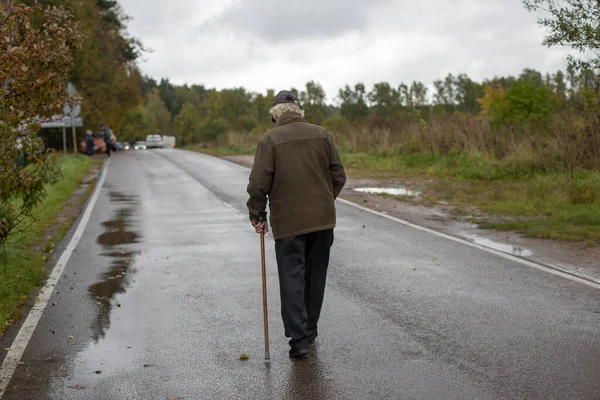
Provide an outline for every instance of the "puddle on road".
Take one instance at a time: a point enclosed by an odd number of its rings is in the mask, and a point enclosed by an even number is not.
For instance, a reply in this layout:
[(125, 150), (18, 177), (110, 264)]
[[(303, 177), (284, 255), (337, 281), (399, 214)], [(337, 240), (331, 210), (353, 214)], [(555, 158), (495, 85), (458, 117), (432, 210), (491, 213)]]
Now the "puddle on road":
[(137, 243), (140, 235), (136, 232), (127, 230), (131, 223), (131, 219), (134, 210), (129, 208), (123, 208), (118, 211), (116, 217), (112, 220), (103, 222), (103, 226), (108, 230), (97, 238), (97, 242), (103, 246), (108, 247), (128, 244)]
[(135, 257), (134, 253), (132, 253), (112, 261), (109, 272), (103, 274), (103, 281), (91, 285), (88, 289), (89, 294), (92, 299), (97, 302), (99, 309), (98, 313), (92, 327), (94, 341), (97, 341), (104, 336), (105, 332), (110, 326), (110, 312), (114, 306), (120, 307), (120, 304), (113, 302), (114, 298), (116, 294), (124, 293), (131, 283), (131, 277), (136, 271), (132, 267)]
[(525, 248), (498, 242), (485, 238), (465, 233), (461, 233), (462, 236), (468, 240), (474, 243), (506, 253), (522, 257), (530, 257), (534, 255), (533, 252)]
[(369, 187), (365, 188), (356, 188), (352, 190), (363, 193), (378, 194), (384, 194), (396, 196), (417, 196), (420, 194), (419, 192), (400, 187), (392, 188), (380, 188)]
[(118, 209), (113, 219), (101, 223), (106, 231), (97, 237), (97, 243), (101, 245), (104, 251), (101, 255), (111, 259), (110, 267), (102, 276), (102, 281), (92, 284), (88, 289), (89, 297), (98, 304), (98, 313), (92, 326), (93, 336), (95, 343), (104, 336), (110, 325), (110, 315), (112, 308), (121, 306), (113, 300), (117, 294), (125, 293), (126, 289), (131, 283), (131, 277), (136, 271), (134, 266), (135, 262), (135, 257), (139, 252), (132, 250), (129, 246), (139, 242), (141, 236), (138, 232), (131, 229), (137, 200), (135, 196), (131, 196), (112, 191), (109, 195), (112, 202), (128, 206)]

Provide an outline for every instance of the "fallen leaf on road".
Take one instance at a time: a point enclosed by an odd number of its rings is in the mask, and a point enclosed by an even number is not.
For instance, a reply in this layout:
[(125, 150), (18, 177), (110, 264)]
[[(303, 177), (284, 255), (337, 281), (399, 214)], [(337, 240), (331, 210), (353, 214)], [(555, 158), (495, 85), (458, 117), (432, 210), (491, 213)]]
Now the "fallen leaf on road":
[(39, 297), (36, 297), (35, 300), (36, 303), (39, 303), (41, 301)]
[(10, 348), (4, 348), (5, 351), (9, 351), (12, 349)]
[(143, 366), (144, 368), (151, 367), (157, 366), (153, 364), (144, 364)]
[(75, 337), (72, 336), (68, 336), (68, 339), (71, 340)]
[(239, 359), (241, 360), (245, 360), (249, 359), (249, 356), (245, 353), (244, 353), (240, 355)]
[(68, 386), (69, 388), (76, 389), (83, 389), (87, 388), (85, 386), (75, 385), (73, 386)]
[(95, 373), (97, 374), (101, 374), (102, 371), (100, 370), (96, 370)]

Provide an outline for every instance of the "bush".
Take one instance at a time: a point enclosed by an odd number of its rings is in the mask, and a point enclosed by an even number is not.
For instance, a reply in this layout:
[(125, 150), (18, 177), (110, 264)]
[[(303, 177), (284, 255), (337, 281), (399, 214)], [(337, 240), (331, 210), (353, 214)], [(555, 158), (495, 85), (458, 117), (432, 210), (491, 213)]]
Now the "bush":
[(214, 120), (210, 119), (206, 119), (200, 126), (198, 130), (199, 134), (200, 141), (205, 142), (216, 142), (219, 137), (227, 133), (230, 128), (228, 121), (224, 119), (218, 119)]
[(572, 177), (568, 185), (568, 193), (570, 204), (590, 204), (600, 200), (600, 175), (596, 173), (594, 174), (580, 174), (577, 176)]
[(331, 133), (345, 133), (349, 131), (351, 127), (350, 123), (344, 117), (337, 115), (339, 116), (335, 116), (325, 119), (322, 123), (322, 127)]

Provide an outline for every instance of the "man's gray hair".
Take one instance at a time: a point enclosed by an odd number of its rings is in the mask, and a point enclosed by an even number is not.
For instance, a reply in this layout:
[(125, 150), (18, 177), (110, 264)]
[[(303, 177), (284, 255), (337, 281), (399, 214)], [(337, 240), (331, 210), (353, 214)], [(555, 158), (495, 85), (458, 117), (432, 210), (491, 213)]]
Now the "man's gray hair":
[(300, 108), (301, 107), (294, 103), (281, 103), (277, 104), (268, 111), (277, 119), (286, 114), (294, 114), (302, 118), (304, 117), (304, 110)]

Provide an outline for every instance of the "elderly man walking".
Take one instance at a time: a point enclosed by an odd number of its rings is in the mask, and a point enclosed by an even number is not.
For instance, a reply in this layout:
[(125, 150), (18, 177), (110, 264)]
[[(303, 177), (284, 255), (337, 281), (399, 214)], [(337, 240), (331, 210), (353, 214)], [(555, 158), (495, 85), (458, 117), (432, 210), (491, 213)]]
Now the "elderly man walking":
[(267, 232), (266, 211), (267, 197), (270, 205), (270, 219), (273, 231), (280, 284), (281, 310), (286, 336), (290, 338), (290, 357), (301, 358), (309, 354), (309, 347), (318, 335), (317, 326), (323, 302), (330, 251), (334, 238), (334, 229), (336, 222), (336, 211), (334, 203), (346, 182), (346, 175), (333, 139), (327, 131), (319, 126), (307, 123), (303, 118), (304, 112), (298, 98), (290, 91), (280, 91), (275, 98), (270, 112), (276, 127), (268, 132), (259, 142), (247, 189), (249, 196), (247, 204), (252, 225), (258, 233)]

